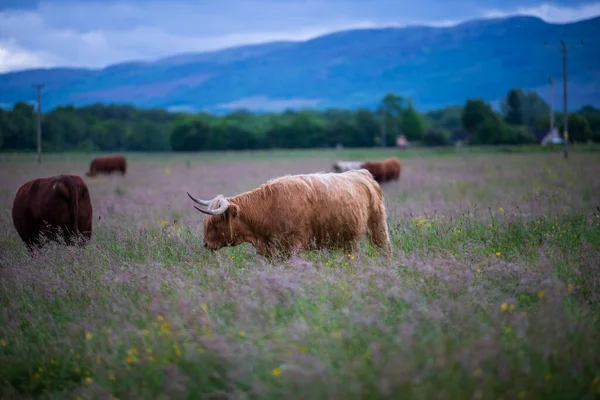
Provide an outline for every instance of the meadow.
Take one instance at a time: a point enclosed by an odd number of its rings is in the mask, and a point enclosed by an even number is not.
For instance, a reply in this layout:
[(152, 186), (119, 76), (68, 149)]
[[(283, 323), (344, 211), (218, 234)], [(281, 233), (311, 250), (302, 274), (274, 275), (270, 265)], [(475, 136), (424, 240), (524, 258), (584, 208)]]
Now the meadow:
[[(128, 174), (86, 178), (94, 208), (93, 240), (83, 249), (69, 249), (57, 244), (47, 245), (36, 259), (30, 259), (11, 222), (11, 206), (17, 188), (28, 179), (62, 173), (85, 174), (92, 156), (81, 154), (45, 155), (41, 167), (31, 155), (0, 155), (0, 398), (5, 399), (250, 399), (597, 399), (600, 395), (600, 161), (598, 153), (573, 151), (566, 162), (560, 152), (465, 151), (367, 150), (128, 155)], [(324, 251), (307, 253), (274, 265), (257, 256), (250, 244), (208, 253), (202, 248), (203, 216), (195, 210), (185, 191), (202, 198), (236, 195), (279, 175), (329, 171), (334, 160), (375, 158), (394, 153), (403, 161), (401, 180), (383, 185), (393, 246), (391, 261), (382, 257), (363, 240), (358, 254)]]

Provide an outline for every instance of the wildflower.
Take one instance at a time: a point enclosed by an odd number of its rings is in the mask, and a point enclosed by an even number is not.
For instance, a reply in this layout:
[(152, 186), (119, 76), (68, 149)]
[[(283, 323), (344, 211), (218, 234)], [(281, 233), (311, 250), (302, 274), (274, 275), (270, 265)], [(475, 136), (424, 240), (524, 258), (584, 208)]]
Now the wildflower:
[(98, 355), (96, 358), (96, 364), (100, 365), (102, 362), (101, 356)]
[(371, 354), (368, 352), (367, 351), (364, 355), (364, 358), (368, 360), (371, 359)]
[(147, 336), (149, 333), (150, 332), (146, 329), (143, 330), (143, 335)]
[(181, 352), (178, 345), (176, 344), (174, 344), (173, 347), (174, 354), (178, 357), (182, 356), (181, 355)]
[(567, 290), (568, 288), (568, 292), (572, 292), (573, 290), (573, 285), (571, 284), (569, 284)]
[(501, 305), (501, 309), (502, 311), (506, 311), (508, 308), (508, 304), (506, 303), (502, 303)]
[(547, 382), (551, 380), (552, 376), (552, 374), (551, 373), (547, 373), (545, 376), (545, 381), (547, 381)]
[(129, 364), (137, 362), (137, 358), (136, 358), (133, 356), (130, 355), (126, 357), (125, 362)]
[(509, 311), (511, 312), (515, 310), (515, 306), (514, 304), (510, 304), (509, 307)]
[(89, 377), (87, 377), (86, 379), (85, 377), (85, 381), (88, 385), (89, 384), (93, 382), (93, 379)]
[(537, 293), (538, 298), (541, 298), (539, 299), (543, 298), (544, 294), (544, 292), (545, 291), (541, 290)]
[(232, 254), (231, 259), (233, 260), (235, 258)]
[(502, 254), (499, 252), (497, 252), (495, 253), (496, 257), (498, 257)]
[(138, 352), (136, 348), (132, 348), (127, 351), (128, 355), (130, 355), (134, 356), (138, 354)]
[(341, 332), (337, 331), (339, 332), (333, 332), (331, 333), (331, 337), (334, 338), (338, 339), (342, 337)]
[(239, 334), (239, 336), (244, 337), (245, 336), (245, 332), (244, 331), (240, 331)]
[(482, 374), (482, 370), (479, 368), (477, 368), (474, 372), (474, 376), (477, 377), (481, 376)]
[(2, 347), (6, 347), (7, 345), (7, 340), (5, 339), (0, 339), (0, 344)]
[(280, 376), (282, 372), (281, 368), (277, 367), (272, 370), (272, 375), (276, 377), (279, 377)]
[(80, 358), (80, 354), (77, 353), (76, 356), (77, 360), (78, 359)]
[(162, 315), (158, 315), (157, 318), (157, 320), (162, 321), (164, 320), (164, 317)]
[(198, 351), (200, 354), (204, 354), (205, 352), (206, 351), (202, 348), (200, 347), (199, 346)]
[(42, 367), (38, 367), (38, 370), (40, 373), (43, 372), (43, 368)]
[(505, 326), (504, 329), (505, 334), (510, 334), (512, 332), (512, 328), (509, 326)]
[(208, 310), (208, 306), (206, 304), (202, 304), (201, 307), (206, 313)]
[(115, 375), (113, 373), (109, 373), (108, 378), (111, 381), (115, 381), (116, 379)]
[(504, 212), (504, 208), (502, 207), (500, 207), (499, 210), (502, 214)]
[(39, 379), (39, 375), (40, 377), (39, 373), (34, 373), (33, 375), (33, 379), (35, 380)]
[(299, 346), (299, 351), (303, 353), (306, 353), (307, 349), (308, 348), (304, 345), (300, 345), (302, 346)]
[(153, 353), (151, 352), (153, 352), (151, 348), (149, 348), (149, 347), (145, 349), (146, 353), (151, 354)]

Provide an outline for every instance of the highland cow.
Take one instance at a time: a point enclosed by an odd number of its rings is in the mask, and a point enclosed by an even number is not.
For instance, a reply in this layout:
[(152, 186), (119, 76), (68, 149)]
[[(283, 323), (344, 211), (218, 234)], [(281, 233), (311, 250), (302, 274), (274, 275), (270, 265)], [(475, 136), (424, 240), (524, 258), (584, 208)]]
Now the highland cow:
[(41, 239), (43, 235), (49, 240), (58, 242), (61, 237), (68, 246), (76, 243), (75, 236), (81, 236), (84, 240), (78, 243), (84, 244), (91, 239), (93, 210), (89, 191), (87, 186), (81, 177), (74, 175), (58, 175), (50, 177), (34, 179), (23, 184), (18, 190), (13, 202), (12, 213), (13, 223), (18, 233), (30, 252), (37, 246), (41, 244)]
[(312, 250), (328, 248), (342, 248), (349, 252), (357, 252), (359, 239), (365, 234), (370, 242), (382, 250), (387, 257), (392, 253), (383, 194), (378, 184), (367, 170), (362, 169), (339, 173), (322, 173), (286, 176), (273, 179), (253, 190), (229, 198), (219, 195), (211, 200), (200, 200), (187, 193), (191, 199), (203, 208), (195, 207), (200, 212), (209, 215), (204, 222), (204, 247), (210, 250), (217, 250), (223, 247), (239, 245), (246, 242), (252, 244), (260, 255), (270, 258), (278, 254), (287, 255), (303, 250)]
[(117, 171), (124, 175), (126, 174), (127, 166), (127, 162), (124, 156), (118, 155), (111, 155), (107, 156), (94, 158), (90, 164), (90, 168), (86, 175), (87, 176), (93, 177), (100, 173), (110, 174)]
[(395, 157), (391, 157), (380, 161), (368, 161), (362, 164), (362, 167), (367, 170), (372, 174), (374, 179), (379, 183), (383, 183), (392, 180), (398, 180), (400, 176), (401, 170), (401, 165), (399, 160)]

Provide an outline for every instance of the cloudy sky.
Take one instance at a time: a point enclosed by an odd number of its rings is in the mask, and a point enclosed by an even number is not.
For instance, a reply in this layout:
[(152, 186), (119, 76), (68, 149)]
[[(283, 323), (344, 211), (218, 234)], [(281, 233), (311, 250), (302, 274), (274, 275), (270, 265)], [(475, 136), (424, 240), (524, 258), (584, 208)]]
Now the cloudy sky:
[(177, 53), (218, 49), (235, 45), (257, 43), (275, 40), (301, 40), (338, 30), (361, 27), (402, 26), (416, 24), (447, 26), (472, 18), (504, 16), (519, 14), (538, 16), (549, 22), (563, 23), (600, 15), (600, 1), (582, 0), (322, 0), (123, 0), (83, 0), (0, 0), (0, 72), (47, 66), (68, 66), (101, 67), (122, 61), (154, 59)]

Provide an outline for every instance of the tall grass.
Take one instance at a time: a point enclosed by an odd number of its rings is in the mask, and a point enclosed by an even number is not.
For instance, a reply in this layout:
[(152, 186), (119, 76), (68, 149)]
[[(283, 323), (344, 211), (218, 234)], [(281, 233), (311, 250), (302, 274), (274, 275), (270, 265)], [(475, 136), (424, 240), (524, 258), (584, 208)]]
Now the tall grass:
[[(6, 211), (0, 220), (0, 398), (269, 398), (546, 399), (595, 399), (600, 393), (600, 209), (600, 169), (593, 155), (576, 154), (570, 159), (566, 173), (559, 157), (515, 155), (406, 160), (401, 182), (385, 185), (394, 253), (391, 261), (383, 259), (363, 241), (359, 253), (313, 252), (273, 265), (258, 257), (248, 244), (210, 254), (202, 250), (202, 220), (181, 195), (187, 184), (204, 193), (245, 191), (272, 175), (320, 168), (326, 161), (274, 159), (267, 170), (251, 162), (184, 167), (174, 162), (151, 169), (133, 166), (130, 176), (88, 180), (97, 219), (92, 242), (85, 249), (68, 249), (56, 244), (47, 245), (37, 258), (29, 259)], [(31, 166), (0, 170), (7, 179), (0, 202), (8, 211), (15, 186), (36, 172)], [(57, 162), (48, 169), (58, 171), (84, 166)]]

